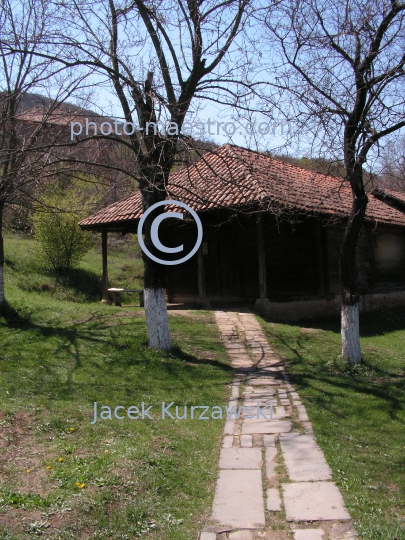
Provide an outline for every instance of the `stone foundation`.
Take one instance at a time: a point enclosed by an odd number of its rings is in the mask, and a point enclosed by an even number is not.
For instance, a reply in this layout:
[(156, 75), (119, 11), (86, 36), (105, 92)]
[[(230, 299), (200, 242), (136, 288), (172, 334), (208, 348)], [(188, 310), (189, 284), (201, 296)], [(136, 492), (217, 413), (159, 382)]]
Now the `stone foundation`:
[[(267, 298), (254, 300), (255, 299), (244, 297), (212, 297), (208, 296), (205, 300), (206, 304), (202, 305), (201, 301), (198, 297), (192, 296), (178, 296), (176, 295), (167, 300), (174, 303), (197, 304), (206, 309), (217, 306), (222, 306), (228, 304), (255, 306), (255, 310), (275, 320), (279, 320), (289, 322), (300, 320), (307, 320), (340, 316), (340, 299), (339, 295), (330, 300), (324, 299), (296, 301), (273, 302)], [(360, 312), (369, 312), (397, 307), (405, 307), (405, 289), (401, 291), (369, 294), (360, 296)]]
[[(280, 302), (269, 302), (265, 304), (265, 309), (260, 311), (269, 317), (280, 320), (287, 321), (306, 320), (336, 316), (340, 315), (340, 296), (332, 300), (320, 299), (322, 300)], [(382, 293), (363, 295), (360, 298), (360, 312), (369, 312), (397, 307), (405, 307), (405, 291), (399, 291), (390, 293)]]

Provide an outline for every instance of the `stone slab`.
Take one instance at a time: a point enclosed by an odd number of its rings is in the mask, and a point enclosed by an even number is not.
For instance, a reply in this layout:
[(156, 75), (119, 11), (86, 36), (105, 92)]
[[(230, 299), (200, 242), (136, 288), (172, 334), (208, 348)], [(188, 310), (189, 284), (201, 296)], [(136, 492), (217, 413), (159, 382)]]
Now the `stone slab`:
[(273, 408), (273, 415), (272, 419), (276, 420), (280, 420), (284, 418), (288, 418), (291, 417), (290, 413), (286, 411), (285, 407), (283, 406), (279, 406), (275, 408)]
[(280, 436), (280, 444), (290, 480), (295, 481), (310, 481), (329, 480), (332, 476), (332, 471), (327, 463), (323, 454), (312, 435), (302, 434), (294, 432)]
[(273, 461), (266, 461), (266, 478), (269, 480), (274, 480), (277, 476), (275, 471), (276, 463)]
[(228, 534), (228, 536), (229, 540), (254, 540), (254, 536), (252, 532), (248, 530), (242, 530), (238, 531), (235, 531), (231, 533)]
[(257, 369), (256, 368), (252, 363), (250, 365), (240, 366), (235, 366), (233, 363), (232, 366), (238, 373), (243, 374), (253, 372)]
[(305, 422), (309, 421), (309, 416), (308, 418), (307, 413), (305, 407), (302, 405), (297, 405), (297, 408), (299, 419), (301, 422)]
[(260, 448), (223, 448), (220, 453), (219, 468), (222, 469), (260, 469), (262, 465), (262, 453)]
[(280, 433), (286, 433), (290, 431), (292, 425), (290, 421), (276, 421), (264, 421), (248, 422), (244, 422), (242, 426), (242, 434), (246, 434), (261, 433), (265, 434)]
[(269, 377), (269, 378), (260, 377), (260, 378), (251, 379), (249, 380), (249, 384), (253, 386), (271, 386), (278, 385), (279, 381), (276, 380)]
[(225, 437), (224, 435), (222, 447), (225, 448), (232, 448), (233, 444), (233, 436), (231, 435), (226, 435)]
[(287, 414), (286, 408), (282, 405), (279, 405), (274, 408), (273, 409), (276, 414)]
[(202, 532), (200, 536), (200, 540), (216, 540), (216, 534), (211, 532)]
[(239, 362), (252, 364), (252, 361), (248, 355), (244, 351), (237, 349), (228, 349), (227, 352), (231, 359), (232, 359), (232, 363), (235, 363)]
[(252, 391), (247, 393), (245, 393), (243, 397), (244, 397), (244, 400), (255, 401), (262, 400), (266, 400), (270, 401), (271, 400), (276, 401), (277, 397), (274, 393), (270, 392), (263, 391), (257, 392)]
[(233, 435), (234, 431), (235, 423), (235, 418), (231, 418), (231, 419), (226, 420), (224, 426), (224, 432), (223, 430), (224, 435)]
[(256, 447), (262, 447), (263, 445), (263, 435), (261, 434), (252, 434), (253, 446)]
[[(256, 416), (257, 414), (257, 406), (262, 407), (266, 406), (268, 407), (272, 406), (274, 412), (274, 402), (275, 401), (270, 398), (266, 399), (262, 399), (254, 398), (256, 399), (251, 399), (244, 401), (244, 407), (250, 407), (255, 409), (255, 411), (251, 410), (253, 414), (256, 410)], [(246, 414), (250, 416), (247, 411), (246, 410)]]
[(241, 443), (241, 447), (253, 447), (253, 443), (252, 436), (250, 435), (241, 435), (240, 441)]
[(302, 422), (303, 427), (304, 427), (306, 432), (313, 435), (314, 433), (313, 429), (312, 424), (309, 420), (308, 422)]
[(264, 503), (263, 498), (261, 470), (220, 470), (216, 488), (215, 496), (213, 505), (212, 520), (223, 526), (228, 526), (233, 529), (238, 528), (249, 529), (264, 528), (265, 524)]
[(238, 398), (239, 396), (239, 384), (238, 386), (234, 385), (233, 387), (232, 385), (232, 389), (231, 396), (233, 398)]
[(297, 529), (293, 531), (294, 535), (294, 540), (322, 540), (324, 537), (325, 532), (321, 529)]
[(279, 367), (280, 361), (278, 357), (277, 357), (273, 354), (266, 354), (264, 358), (260, 361), (258, 365), (261, 371), (262, 370), (270, 370), (270, 374), (271, 373), (275, 375), (277, 370), (279, 372), (283, 370)]
[(267, 489), (267, 510), (272, 511), (281, 511), (281, 500), (279, 490), (275, 488), (270, 488), (272, 489)]
[(253, 403), (262, 402), (266, 402), (270, 403), (271, 401), (275, 406), (276, 404), (276, 396), (265, 393), (255, 394), (257, 393), (249, 393), (244, 396), (244, 401), (247, 402)]
[(273, 366), (274, 367), (263, 367), (265, 368), (260, 367), (260, 371), (259, 371), (256, 373), (266, 374), (266, 375), (271, 377), (273, 380), (277, 380), (278, 375), (277, 368)]
[(276, 390), (274, 387), (260, 386), (246, 386), (245, 389), (245, 393), (262, 394), (262, 393), (270, 396), (274, 396), (276, 394)]
[(226, 348), (227, 349), (236, 349), (240, 350), (245, 351), (245, 349), (244, 344), (240, 342), (230, 341), (225, 341), (224, 339), (224, 345)]
[(269, 421), (277, 419), (273, 406), (269, 404), (264, 403), (258, 407), (257, 403), (249, 409), (243, 411), (243, 415), (244, 421), (250, 423), (254, 422), (258, 422)]
[(274, 446), (275, 446), (275, 439), (274, 435), (269, 435), (265, 434), (264, 436), (263, 434), (263, 444), (265, 447)]
[(283, 497), (287, 521), (310, 521), (333, 520), (349, 520), (350, 516), (344, 506), (343, 499), (337, 486), (332, 482), (301, 482), (297, 483), (286, 483), (282, 484), (283, 492)]
[(274, 460), (277, 454), (277, 448), (274, 446), (268, 446), (270, 447), (266, 447), (266, 451), (265, 456), (266, 462), (269, 462)]

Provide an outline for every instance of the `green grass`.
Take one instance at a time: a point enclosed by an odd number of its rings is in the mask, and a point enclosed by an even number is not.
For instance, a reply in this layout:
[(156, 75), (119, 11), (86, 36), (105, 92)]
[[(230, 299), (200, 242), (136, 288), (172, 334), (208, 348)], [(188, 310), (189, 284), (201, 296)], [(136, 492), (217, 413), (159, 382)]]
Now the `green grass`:
[[(177, 405), (223, 405), (228, 395), (231, 369), (212, 315), (208, 312), (191, 312), (187, 316), (174, 313), (169, 319), (176, 347), (170, 354), (147, 348), (144, 316), (139, 308), (119, 308), (100, 304), (100, 254), (92, 250), (67, 282), (43, 273), (35, 263), (32, 240), (9, 235), (6, 239), (6, 294), (10, 306), (0, 319), (0, 391), (3, 396), (0, 415), (1, 436), (0, 441), (0, 540), (26, 539), (38, 534), (55, 539), (98, 538), (131, 539), (142, 536), (155, 540), (190, 540), (195, 538), (211, 508), (223, 421), (161, 420), (160, 405), (172, 401)], [(100, 420), (93, 426), (93, 402), (110, 407), (152, 404), (152, 420)], [(125, 252), (110, 254), (110, 277), (132, 286), (136, 266)]]
[(302, 327), (298, 325), (277, 324), (261, 321), (271, 344), (285, 361), (292, 383), (297, 389), (306, 408), (319, 442), (333, 471), (333, 479), (339, 486), (360, 537), (365, 540), (405, 540), (405, 323), (405, 309), (361, 315), (361, 332), (364, 363), (357, 367), (349, 367), (339, 359), (340, 349), (339, 327), (337, 323), (313, 323)]
[[(7, 270), (6, 293), (8, 288), (12, 296), (19, 301), (29, 293), (41, 293), (41, 297), (46, 297), (54, 299), (79, 303), (99, 301), (101, 293), (101, 259), (100, 238), (96, 239), (97, 246), (86, 254), (78, 268), (72, 268), (66, 275), (57, 275), (43, 268), (35, 240), (29, 237), (9, 233), (6, 237), (6, 266)], [(140, 249), (132, 235), (123, 237), (119, 235), (110, 238), (110, 245), (108, 251), (108, 262), (109, 280), (112, 287), (135, 288), (142, 288), (142, 263), (140, 255)], [(123, 301), (129, 303), (136, 303), (135, 296), (127, 294), (123, 296)]]

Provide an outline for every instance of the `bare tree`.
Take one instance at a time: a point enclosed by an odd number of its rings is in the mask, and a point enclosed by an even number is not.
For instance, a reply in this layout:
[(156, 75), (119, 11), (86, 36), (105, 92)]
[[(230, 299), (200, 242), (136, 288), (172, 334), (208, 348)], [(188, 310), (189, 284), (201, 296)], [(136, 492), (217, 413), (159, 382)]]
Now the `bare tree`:
[[(243, 83), (243, 71), (248, 69), (245, 59), (247, 52), (243, 46), (241, 31), (248, 14), (249, 0), (208, 1), (184, 0), (125, 0), (119, 3), (112, 0), (98, 0), (79, 4), (75, 1), (69, 0), (60, 5), (60, 36), (57, 43), (64, 45), (64, 55), (58, 59), (66, 66), (87, 66), (98, 74), (98, 79), (93, 77), (93, 84), (108, 84), (118, 99), (127, 136), (121, 136), (123, 127), (118, 125), (109, 137), (129, 150), (136, 166), (136, 173), (142, 195), (144, 212), (156, 203), (165, 199), (168, 176), (174, 162), (183, 126), (193, 98), (221, 99), (233, 103), (249, 91), (249, 85)], [(172, 345), (165, 300), (165, 267), (144, 256), (144, 298), (149, 344), (155, 348), (170, 349)], [(158, 213), (164, 211), (161, 206), (146, 222), (143, 230), (145, 246), (153, 253), (159, 255), (151, 241), (151, 223)], [(92, 138), (105, 136), (94, 131), (86, 135)], [(166, 125), (166, 129), (157, 128), (159, 121)], [(238, 93), (238, 82), (243, 89)], [(87, 138), (83, 132), (82, 141)]]
[[(48, 58), (36, 55), (41, 52), (49, 51), (49, 46), (45, 44), (45, 38), (48, 38), (55, 9), (50, 2), (42, 0), (3, 0), (0, 15), (0, 305), (5, 304), (4, 279), (4, 247), (2, 230), (5, 205), (16, 205), (25, 204), (35, 196), (36, 188), (40, 185), (44, 168), (48, 160), (49, 148), (56, 143), (58, 133), (49, 133), (47, 122), (50, 117), (60, 105), (78, 86), (78, 79), (73, 79), (64, 71), (66, 76), (62, 79), (61, 67)], [(22, 101), (28, 92), (41, 90), (47, 92), (52, 78), (55, 85), (53, 99), (35, 97), (42, 113), (38, 122), (28, 122), (22, 119), (24, 112)]]
[(382, 152), (382, 165), (380, 173), (381, 177), (379, 182), (379, 186), (401, 192), (405, 192), (405, 139), (403, 136), (396, 140), (390, 141), (386, 146)]
[[(263, 9), (264, 37), (271, 46), (268, 50), (271, 92), (267, 98), (268, 104), (273, 102), (282, 94), (283, 100), (277, 103), (287, 119), (294, 123), (296, 132), (314, 154), (336, 159), (344, 159), (346, 181), (350, 183), (353, 195), (353, 204), (344, 235), (340, 258), (342, 356), (353, 363), (362, 362), (359, 333), (359, 297), (356, 266), (356, 249), (368, 201), (366, 193), (364, 165), (377, 153), (380, 140), (405, 126), (404, 70), (405, 54), (405, 4), (397, 0), (285, 0), (280, 0), (271, 10)], [(260, 55), (264, 54), (264, 41), (261, 41)]]

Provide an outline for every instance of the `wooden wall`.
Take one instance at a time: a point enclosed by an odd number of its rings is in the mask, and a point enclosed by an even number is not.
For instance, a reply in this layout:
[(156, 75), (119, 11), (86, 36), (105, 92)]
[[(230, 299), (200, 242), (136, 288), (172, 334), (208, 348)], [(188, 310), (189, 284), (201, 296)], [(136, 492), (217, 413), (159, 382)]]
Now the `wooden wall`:
[(397, 288), (405, 287), (405, 231), (401, 229), (392, 227), (383, 229), (374, 235), (374, 254), (375, 276), (375, 289), (379, 291), (391, 290)]
[[(293, 225), (287, 222), (277, 223), (272, 215), (264, 215), (264, 234), (268, 297), (270, 301), (307, 300), (339, 296), (339, 256), (345, 225), (338, 224), (323, 226), (318, 218), (305, 216)], [(226, 214), (213, 214), (203, 217), (204, 240), (204, 259), (206, 294), (210, 300), (243, 300), (254, 301), (259, 295), (258, 243), (256, 217), (239, 217), (227, 222)], [(358, 279), (361, 294), (394, 290), (405, 286), (405, 230), (393, 227), (380, 228), (376, 232), (367, 224), (360, 237), (358, 252)], [(195, 301), (198, 297), (197, 254), (192, 259), (180, 265), (167, 267), (167, 288), (170, 301)], [(166, 228), (164, 243), (170, 247), (184, 243), (186, 251), (191, 249), (196, 240), (196, 226)]]
[(267, 283), (268, 298), (273, 301), (291, 299), (311, 299), (319, 296), (321, 287), (320, 252), (320, 247), (317, 234), (317, 220), (313, 218), (305, 218), (300, 222), (293, 225), (286, 222), (277, 223), (271, 216), (266, 216), (265, 223), (265, 240)]
[[(405, 230), (397, 227), (381, 226), (375, 228), (373, 224), (366, 223), (361, 233), (357, 252), (358, 282), (360, 294), (369, 294), (375, 292), (387, 292), (405, 287)], [(326, 230), (328, 247), (328, 262), (331, 294), (339, 295), (339, 260), (341, 245), (343, 239), (344, 229), (343, 225), (333, 227), (329, 226)]]

